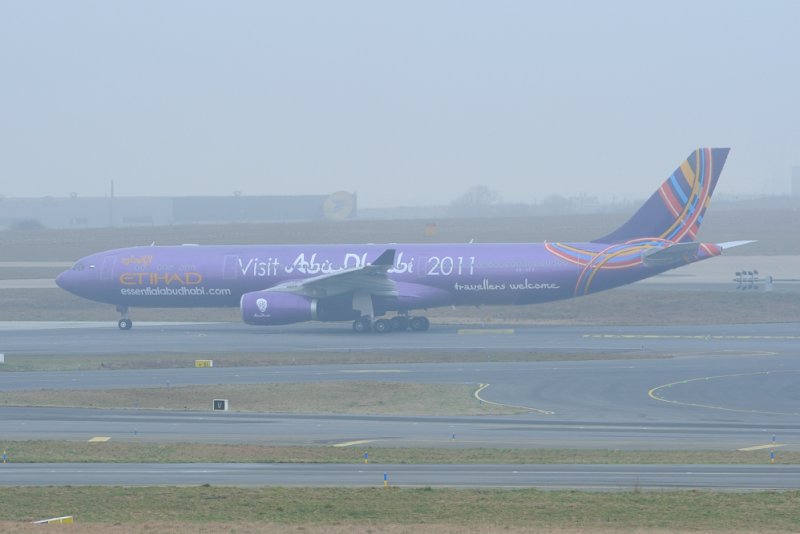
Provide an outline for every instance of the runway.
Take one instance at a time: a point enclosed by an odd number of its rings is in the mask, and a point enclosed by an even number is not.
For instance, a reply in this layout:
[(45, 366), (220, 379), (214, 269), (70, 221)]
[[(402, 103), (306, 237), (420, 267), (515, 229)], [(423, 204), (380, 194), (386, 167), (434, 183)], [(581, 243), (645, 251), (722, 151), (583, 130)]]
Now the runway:
[[(571, 420), (533, 414), (499, 417), (445, 417), (192, 412), (156, 410), (112, 410), (57, 408), (27, 408), (3, 407), (0, 411), (4, 439), (16, 441), (35, 440), (86, 441), (97, 436), (107, 437), (116, 442), (145, 443), (210, 443), (323, 446), (351, 446), (357, 459), (366, 447), (372, 451), (382, 447), (462, 448), (537, 448), (560, 449), (661, 450), (732, 450), (771, 445), (774, 434), (779, 451), (800, 449), (800, 431), (795, 421), (768, 421), (749, 423), (729, 420), (637, 421), (623, 418), (602, 422), (585, 419)], [(769, 457), (769, 450), (764, 450), (765, 462)]]
[[(1, 408), (0, 421), (7, 439), (59, 439), (84, 440), (101, 434), (116, 440), (235, 443), (322, 444), (367, 440), (375, 446), (542, 447), (553, 448), (672, 449), (736, 449), (766, 444), (774, 434), (786, 450), (800, 450), (799, 363), (795, 361), (800, 340), (795, 324), (593, 328), (548, 326), (515, 328), (512, 335), (462, 335), (463, 327), (437, 327), (425, 334), (355, 335), (337, 325), (307, 326), (264, 331), (235, 324), (140, 325), (134, 332), (119, 332), (116, 327), (91, 325), (49, 329), (11, 328), (4, 324), (3, 338), (6, 354), (71, 353), (101, 351), (121, 353), (163, 351), (165, 346), (191, 353), (212, 354), (216, 351), (366, 351), (383, 350), (477, 351), (486, 361), (463, 363), (268, 366), (98, 371), (0, 373), (0, 391), (35, 389), (101, 389), (349, 381), (376, 381), (439, 384), (466, 384), (479, 390), (482, 401), (519, 407), (519, 415), (502, 417), (404, 417), (357, 415), (238, 413), (234, 402), (229, 413), (123, 410), (95, 410), (64, 408)], [(627, 359), (515, 362), (492, 362), (494, 351), (529, 351), (535, 349), (569, 353), (588, 358), (596, 354), (619, 353)], [(652, 349), (670, 357), (645, 359)]]
[[(235, 324), (137, 324), (132, 332), (120, 332), (114, 324), (13, 324), (0, 324), (4, 354), (35, 358), (40, 354), (160, 354), (171, 352), (213, 356), (217, 352), (250, 352), (268, 355), (275, 352), (412, 351), (471, 353), (481, 355), (477, 362), (447, 363), (342, 364), (281, 366), (0, 373), (0, 391), (32, 389), (99, 389), (319, 382), (324, 381), (373, 381), (470, 385), (487, 402), (521, 407), (517, 415), (458, 417), (322, 414), (241, 413), (233, 404), (227, 413), (127, 409), (121, 410), (2, 407), (0, 413), (4, 439), (18, 441), (35, 439), (84, 441), (99, 435), (115, 441), (158, 443), (246, 443), (280, 445), (352, 446), (357, 456), (365, 446), (376, 452), (382, 447), (533, 448), (644, 450), (764, 450), (765, 464), (772, 446), (778, 451), (800, 450), (800, 364), (797, 360), (800, 330), (796, 324), (638, 327), (503, 327), (500, 332), (468, 325), (438, 326), (423, 334), (355, 335), (342, 325), (305, 325), (266, 330)], [(557, 468), (545, 473), (515, 478), (500, 468), (479, 484), (534, 485), (538, 487), (633, 487), (634, 474), (570, 475)], [(654, 487), (782, 487), (762, 472), (742, 470), (737, 478), (707, 473), (705, 479), (681, 479), (679, 473), (697, 471), (697, 465), (687, 469), (675, 468), (653, 479)], [(213, 473), (209, 483), (224, 484), (239, 469), (234, 466), (172, 466), (171, 483), (194, 483), (186, 473)], [(494, 362), (492, 354), (539, 351), (571, 355), (568, 361)], [(66, 466), (50, 483), (96, 483), (90, 470)], [(300, 471), (288, 471), (287, 480), (264, 473), (271, 483), (327, 485), (324, 478), (309, 480)], [(411, 485), (465, 485), (458, 477), (435, 483), (416, 473), (399, 483)], [(110, 466), (104, 476), (113, 477), (133, 470)], [(130, 478), (132, 484), (159, 483), (157, 475), (148, 482)], [(252, 479), (240, 479), (236, 484), (262, 484)], [(609, 354), (623, 359), (591, 359)], [(351, 483), (372, 485), (355, 476)], [(19, 471), (24, 479), (38, 471)]]
[(758, 466), (722, 465), (410, 465), (275, 464), (14, 464), (0, 465), (0, 486), (26, 486), (37, 485), (60, 486), (102, 485), (111, 486), (180, 486), (210, 484), (214, 486), (278, 486), (383, 487), (385, 473), (388, 485), (394, 487), (516, 488), (613, 490), (658, 489), (777, 490), (795, 489), (800, 475), (800, 466), (774, 465)]
[(484, 352), (548, 350), (559, 352), (644, 351), (694, 353), (711, 351), (784, 352), (800, 347), (800, 324), (788, 323), (735, 325), (619, 327), (486, 325), (433, 325), (429, 332), (354, 335), (348, 323), (309, 323), (279, 327), (253, 327), (238, 323), (154, 323), (136, 322), (131, 331), (119, 331), (115, 321), (102, 322), (0, 322), (0, 351), (7, 354), (34, 355), (154, 354), (177, 353), (187, 354), (242, 353), (365, 351), (480, 351)]

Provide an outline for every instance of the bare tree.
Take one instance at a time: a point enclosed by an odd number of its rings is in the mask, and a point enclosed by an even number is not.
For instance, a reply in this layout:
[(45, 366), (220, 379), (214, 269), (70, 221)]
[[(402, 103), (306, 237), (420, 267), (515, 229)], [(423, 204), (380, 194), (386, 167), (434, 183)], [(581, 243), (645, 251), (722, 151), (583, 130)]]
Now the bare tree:
[(490, 207), (501, 201), (497, 192), (484, 185), (478, 185), (470, 188), (451, 203), (451, 213), (458, 215), (481, 215)]

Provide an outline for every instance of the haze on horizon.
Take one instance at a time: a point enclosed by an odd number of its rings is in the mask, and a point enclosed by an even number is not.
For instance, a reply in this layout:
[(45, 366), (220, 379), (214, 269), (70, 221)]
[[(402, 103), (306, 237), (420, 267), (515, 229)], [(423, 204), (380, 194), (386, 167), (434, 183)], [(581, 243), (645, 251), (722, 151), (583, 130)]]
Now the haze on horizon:
[(474, 185), (487, 185), (508, 202), (537, 202), (551, 194), (599, 196), (602, 200), (647, 197), (692, 150), (701, 146), (730, 146), (732, 151), (718, 189), (719, 194), (780, 194), (788, 192), (791, 166), (800, 164), (800, 31), (800, 2), (785, 1), (563, 2), (369, 2), (53, 1), (0, 3), (0, 144), (0, 196), (106, 196), (112, 179), (118, 196), (320, 194), (343, 190), (357, 193), (361, 207), (447, 204)]

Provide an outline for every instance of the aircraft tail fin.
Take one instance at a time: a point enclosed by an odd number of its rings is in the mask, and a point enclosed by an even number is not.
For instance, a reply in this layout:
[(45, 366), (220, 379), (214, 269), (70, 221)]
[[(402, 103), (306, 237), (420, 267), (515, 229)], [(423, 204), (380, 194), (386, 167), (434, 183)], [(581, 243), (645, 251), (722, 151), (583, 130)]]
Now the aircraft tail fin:
[(720, 174), (729, 152), (730, 148), (699, 148), (690, 155), (632, 217), (622, 226), (613, 232), (592, 242), (614, 244), (642, 238), (657, 238), (677, 242), (690, 242), (694, 241)]

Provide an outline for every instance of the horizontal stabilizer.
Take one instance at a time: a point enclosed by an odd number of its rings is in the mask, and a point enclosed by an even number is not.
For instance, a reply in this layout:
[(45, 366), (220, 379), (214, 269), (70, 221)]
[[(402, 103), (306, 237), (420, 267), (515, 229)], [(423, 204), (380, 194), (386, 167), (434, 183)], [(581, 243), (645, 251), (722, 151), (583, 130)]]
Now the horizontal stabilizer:
[(740, 241), (736, 241), (720, 243), (717, 243), (717, 246), (724, 250), (736, 247), (745, 245), (756, 242), (756, 240), (742, 240)]
[(679, 243), (663, 248), (657, 249), (643, 255), (642, 260), (645, 265), (655, 267), (684, 262), (687, 258), (696, 256), (701, 243), (697, 242), (690, 242), (688, 243)]

